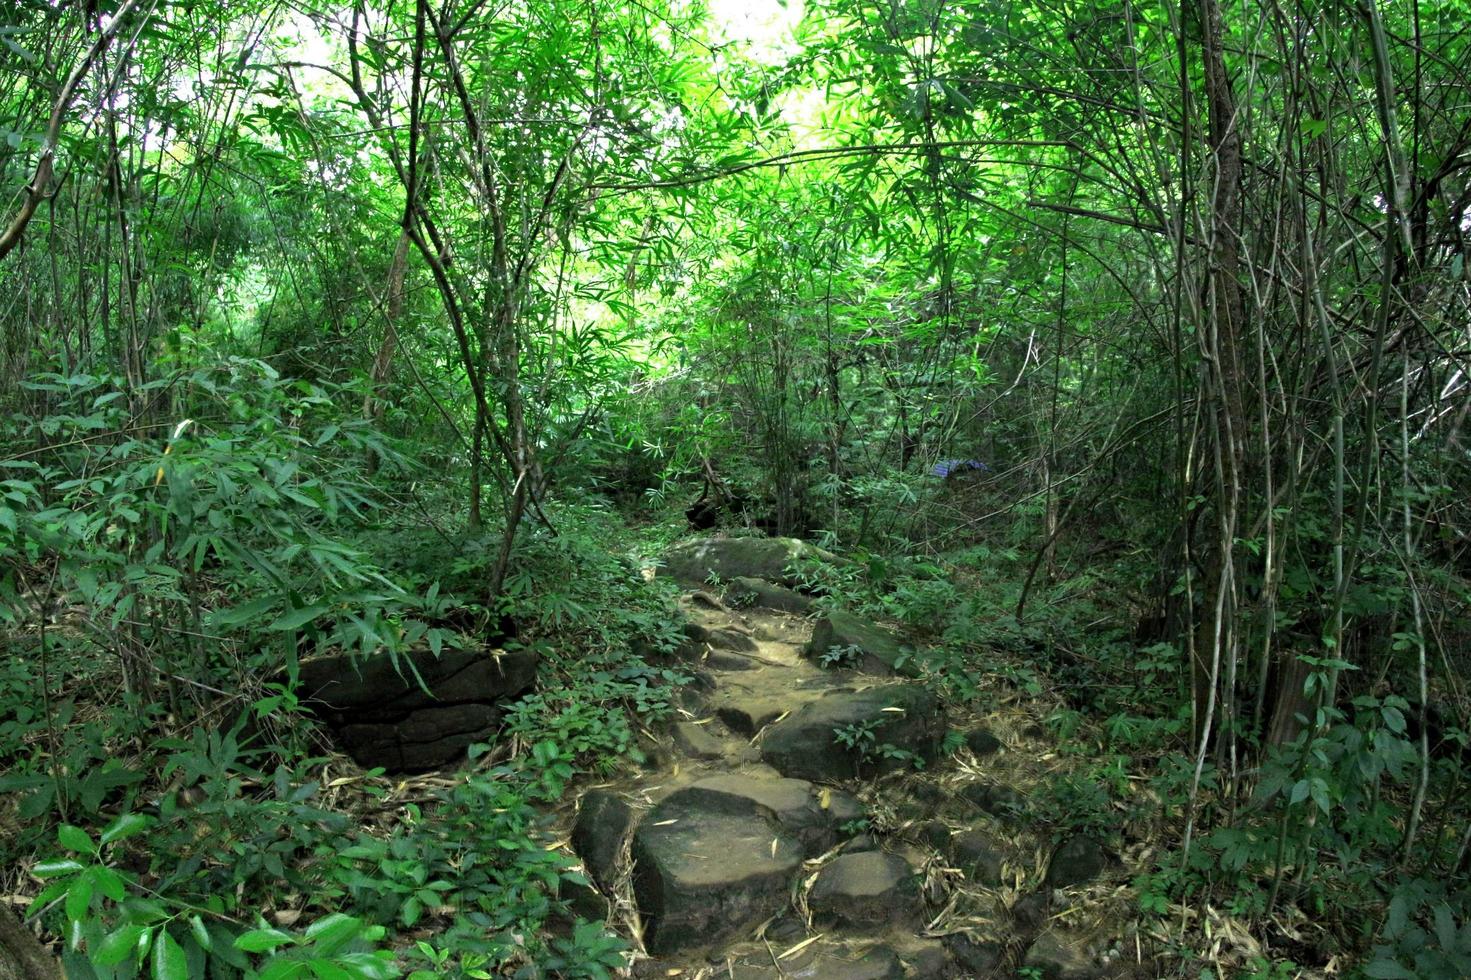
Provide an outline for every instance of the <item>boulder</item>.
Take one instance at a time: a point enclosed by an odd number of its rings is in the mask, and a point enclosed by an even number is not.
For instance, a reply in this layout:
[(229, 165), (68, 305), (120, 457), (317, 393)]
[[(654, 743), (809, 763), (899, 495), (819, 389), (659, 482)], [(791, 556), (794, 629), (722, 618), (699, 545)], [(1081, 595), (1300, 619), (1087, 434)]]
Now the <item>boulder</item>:
[(723, 757), (723, 748), (721, 742), (707, 731), (705, 726), (691, 722), (680, 721), (674, 725), (672, 731), (673, 744), (678, 752), (689, 758), (707, 760), (717, 759)]
[(465, 704), (416, 709), (390, 721), (349, 722), (329, 727), (339, 744), (361, 765), (367, 768), (380, 767), (392, 772), (420, 772), (448, 766), (460, 758), (469, 745), (492, 738), (499, 727), (503, 712), (495, 705)]
[(724, 693), (723, 700), (715, 706), (716, 714), (732, 731), (749, 738), (784, 714), (788, 709), (784, 702), (763, 693), (733, 687)]
[(401, 654), (396, 660), (385, 654), (356, 659), (343, 652), (306, 659), (299, 668), (297, 693), (301, 699), (324, 723), (358, 764), (398, 772), (427, 771), (457, 762), (469, 745), (492, 738), (499, 728), (507, 702), (533, 688), (539, 659), (531, 650), (506, 651), (478, 649), (443, 649), (438, 657), (426, 649)]
[(696, 668), (685, 668), (689, 680), (676, 689), (673, 700), (676, 706), (692, 714), (704, 711), (707, 700), (718, 690), (719, 686), (716, 675), (707, 670)]
[(534, 652), (525, 648), (512, 651), (477, 649), (443, 649), (438, 657), (426, 649), (411, 651), (395, 659), (385, 654), (359, 659), (343, 652), (305, 659), (299, 667), (299, 696), (328, 719), (360, 713), (400, 713), (434, 705), (495, 702), (518, 696), (533, 685), (539, 660)]
[(947, 791), (943, 786), (926, 780), (921, 780), (911, 784), (910, 791), (915, 800), (930, 807), (932, 812), (944, 804), (949, 798)]
[(867, 817), (867, 809), (858, 798), (845, 791), (825, 788), (819, 792), (820, 803), (830, 814), (832, 819), (841, 832), (846, 825), (851, 825)]
[(901, 957), (907, 970), (906, 975), (911, 980), (949, 980), (960, 975), (956, 972), (956, 964), (943, 942), (936, 940), (914, 940), (901, 950)]
[(978, 759), (983, 759), (1003, 749), (1003, 742), (988, 730), (983, 728), (973, 730), (966, 735), (966, 745)]
[(760, 579), (740, 575), (732, 580), (726, 594), (732, 603), (741, 608), (757, 607), (804, 616), (813, 609), (814, 602), (812, 598), (785, 587)]
[(951, 864), (962, 871), (970, 880), (993, 887), (1001, 883), (1003, 854), (993, 837), (981, 830), (967, 830), (953, 836), (948, 843), (948, 853)]
[(774, 943), (795, 943), (807, 937), (807, 926), (805, 920), (792, 910), (788, 910), (775, 918), (766, 926), (762, 934), (763, 938)]
[(1005, 951), (999, 943), (977, 940), (962, 932), (948, 934), (944, 939), (946, 947), (964, 971), (963, 976), (970, 978), (997, 978), (1012, 975), (1005, 970), (1006, 960)]
[(758, 649), (757, 644), (753, 638), (746, 634), (730, 628), (715, 628), (708, 630), (705, 641), (712, 649), (729, 651), (739, 653), (755, 653)]
[(1084, 950), (1084, 943), (1078, 938), (1064, 936), (1051, 929), (1040, 935), (1027, 952), (1023, 965), (1036, 971), (1045, 980), (1094, 980), (1102, 974)]
[(1085, 835), (1074, 835), (1066, 840), (1055, 850), (1049, 863), (1045, 884), (1051, 888), (1064, 888), (1088, 882), (1113, 867), (1118, 859), (1098, 841)]
[(546, 922), (547, 930), (558, 937), (569, 937), (574, 934), (578, 921), (603, 922), (607, 920), (611, 907), (608, 899), (589, 883), (564, 876), (557, 880), (555, 897)]
[(722, 650), (712, 650), (706, 658), (705, 663), (712, 669), (724, 671), (742, 671), (753, 670), (760, 666), (757, 661), (744, 654)]
[(1021, 816), (1026, 808), (1025, 800), (1017, 791), (1005, 785), (983, 781), (968, 783), (959, 791), (959, 795), (984, 812), (1004, 820), (1013, 820)]
[(658, 574), (671, 578), (685, 588), (702, 588), (712, 577), (727, 582), (740, 578), (753, 578), (790, 587), (800, 584), (798, 578), (790, 569), (795, 565), (811, 561), (835, 564), (842, 562), (836, 556), (799, 540), (790, 538), (731, 537), (711, 537), (686, 542), (672, 547), (666, 554)]
[(647, 815), (635, 832), (632, 846), (634, 895), (644, 923), (644, 944), (651, 954), (659, 956), (718, 947), (741, 937), (786, 905), (791, 881), (804, 860), (802, 843), (785, 833), (773, 811), (747, 798), (718, 794), (693, 794), (684, 792), (664, 800)]
[(593, 789), (586, 792), (581, 799), (571, 834), (571, 844), (593, 881), (606, 891), (612, 891), (618, 879), (624, 846), (637, 814), (623, 798), (608, 790)]
[[(934, 693), (919, 684), (897, 683), (856, 691), (835, 691), (807, 704), (767, 729), (762, 739), (762, 759), (786, 776), (831, 783), (859, 775), (888, 771), (912, 764), (912, 759), (885, 753), (885, 745), (927, 763), (937, 757), (945, 729), (942, 710)], [(872, 739), (863, 738), (858, 748), (845, 745), (837, 739), (839, 730), (850, 734), (871, 733)]]
[(832, 811), (823, 806), (825, 796), (830, 796), (832, 791), (821, 791), (805, 780), (737, 773), (726, 773), (701, 780), (672, 794), (666, 801), (690, 801), (707, 809), (749, 809), (750, 804), (773, 813), (785, 836), (801, 843), (805, 856), (810, 857), (824, 852), (837, 842)]
[(900, 856), (880, 851), (840, 854), (821, 869), (807, 897), (808, 907), (816, 924), (855, 928), (879, 928), (891, 925), (911, 924), (919, 920), (918, 885), (912, 869)]
[(937, 851), (943, 852), (947, 850), (951, 837), (950, 827), (942, 821), (937, 819), (927, 819), (915, 824), (910, 830), (913, 839), (927, 845)]
[(1047, 921), (1051, 911), (1051, 890), (1044, 888), (1018, 897), (1009, 909), (1012, 923), (1017, 935), (1024, 937), (1034, 937)]
[(855, 669), (864, 673), (882, 675), (901, 674), (912, 677), (919, 676), (913, 658), (914, 650), (892, 632), (845, 611), (834, 611), (824, 615), (816, 622), (811, 638), (804, 651), (808, 657), (831, 666)]

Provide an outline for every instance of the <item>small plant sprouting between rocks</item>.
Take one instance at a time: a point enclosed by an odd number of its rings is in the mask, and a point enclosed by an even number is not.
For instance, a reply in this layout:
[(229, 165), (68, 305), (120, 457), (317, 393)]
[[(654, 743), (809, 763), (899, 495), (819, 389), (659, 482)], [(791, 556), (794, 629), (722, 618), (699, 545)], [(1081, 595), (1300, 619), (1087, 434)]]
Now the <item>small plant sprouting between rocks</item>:
[(819, 662), (825, 669), (837, 669), (852, 668), (857, 665), (864, 651), (856, 643), (843, 646), (834, 645), (818, 656)]
[(894, 761), (920, 769), (924, 768), (924, 760), (915, 753), (887, 742), (878, 742), (878, 732), (888, 721), (887, 717), (866, 719), (835, 728), (834, 735), (836, 742), (857, 754), (857, 768), (883, 760)]

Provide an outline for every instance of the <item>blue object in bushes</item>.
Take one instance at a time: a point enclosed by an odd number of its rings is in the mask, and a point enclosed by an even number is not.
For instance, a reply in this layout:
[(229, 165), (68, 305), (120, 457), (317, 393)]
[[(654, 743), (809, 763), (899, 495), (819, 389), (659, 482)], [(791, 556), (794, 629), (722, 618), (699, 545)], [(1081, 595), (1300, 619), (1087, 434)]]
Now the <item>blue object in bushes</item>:
[(957, 474), (971, 471), (990, 472), (990, 466), (980, 461), (972, 459), (951, 459), (938, 462), (930, 469), (930, 475), (942, 478), (948, 478)]

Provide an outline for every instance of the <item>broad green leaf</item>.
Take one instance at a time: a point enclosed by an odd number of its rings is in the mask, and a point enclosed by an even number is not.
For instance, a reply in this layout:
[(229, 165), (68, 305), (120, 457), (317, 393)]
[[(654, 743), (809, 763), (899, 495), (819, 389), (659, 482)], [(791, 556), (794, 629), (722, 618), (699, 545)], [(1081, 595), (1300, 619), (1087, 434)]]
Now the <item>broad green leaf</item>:
[(68, 890), (64, 906), (66, 916), (71, 920), (86, 919), (94, 892), (94, 884), (92, 878), (88, 875), (84, 874), (75, 878), (71, 886)]
[(152, 973), (154, 980), (189, 980), (188, 962), (183, 948), (165, 929), (161, 929), (153, 947), (152, 964)]
[(96, 964), (104, 966), (116, 966), (135, 954), (146, 928), (137, 923), (125, 923), (106, 936), (93, 953), (92, 958)]
[(102, 833), (100, 840), (103, 845), (132, 836), (146, 829), (151, 825), (152, 821), (148, 816), (136, 813), (128, 813), (120, 816), (109, 825)]
[(278, 929), (270, 928), (251, 930), (236, 938), (233, 944), (235, 948), (245, 952), (255, 953), (272, 951), (282, 945), (295, 942), (294, 938), (290, 934)]
[(77, 873), (84, 870), (86, 866), (73, 859), (62, 859), (39, 862), (32, 868), (32, 872), (37, 878), (44, 879)]
[(58, 839), (62, 846), (74, 852), (85, 853), (92, 853), (95, 849), (92, 838), (82, 829), (73, 825), (63, 824), (58, 828)]
[(268, 630), (284, 632), (296, 630), (318, 618), (329, 611), (330, 607), (322, 604), (312, 604), (299, 609), (293, 610), (283, 615), (270, 624)]
[(208, 951), (213, 947), (213, 937), (199, 914), (192, 914), (188, 920), (190, 928), (195, 940), (203, 950)]

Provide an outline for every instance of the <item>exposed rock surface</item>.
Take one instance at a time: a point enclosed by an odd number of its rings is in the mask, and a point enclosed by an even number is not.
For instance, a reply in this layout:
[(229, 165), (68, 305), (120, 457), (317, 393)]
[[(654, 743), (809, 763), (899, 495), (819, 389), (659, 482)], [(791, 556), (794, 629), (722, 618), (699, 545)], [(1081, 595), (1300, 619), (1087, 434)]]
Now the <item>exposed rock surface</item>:
[(976, 940), (962, 932), (946, 936), (944, 941), (948, 949), (962, 969), (960, 976), (979, 978), (1001, 977), (1005, 975), (1002, 971), (1006, 961), (1005, 950), (998, 943)]
[(725, 671), (745, 671), (757, 669), (760, 663), (745, 654), (724, 650), (712, 650), (706, 658), (706, 664), (713, 669)]
[[(885, 745), (928, 763), (936, 757), (944, 734), (943, 714), (934, 693), (919, 684), (897, 683), (857, 691), (835, 692), (807, 704), (764, 732), (761, 757), (784, 775), (818, 781), (841, 781), (859, 774), (893, 770), (912, 764), (913, 760), (894, 755)], [(840, 743), (837, 731), (858, 735), (866, 730), (873, 738), (860, 738), (857, 748)]]
[(909, 948), (900, 950), (900, 955), (906, 969), (906, 976), (912, 980), (950, 980), (961, 975), (957, 970), (958, 966), (941, 940), (919, 940), (910, 944)]
[(1075, 835), (1062, 843), (1053, 854), (1047, 871), (1046, 884), (1052, 888), (1064, 888), (1088, 882), (1108, 870), (1117, 862), (1117, 858), (1095, 839), (1084, 835)]
[(1003, 749), (1003, 742), (987, 729), (974, 729), (966, 735), (966, 745), (977, 758), (983, 759)]
[(711, 648), (741, 653), (755, 653), (758, 649), (755, 641), (749, 636), (733, 629), (722, 628), (708, 630), (705, 641)]
[(1037, 970), (1044, 980), (1093, 980), (1103, 974), (1085, 953), (1082, 942), (1076, 937), (1068, 937), (1049, 929), (1039, 936), (1028, 951), (1024, 961), (1024, 966)]
[(861, 952), (844, 949), (821, 949), (814, 947), (800, 951), (792, 957), (774, 962), (770, 953), (752, 953), (736, 961), (732, 972), (719, 975), (738, 980), (904, 980), (906, 973), (898, 955), (886, 946), (875, 946)]
[[(1094, 840), (1070, 839), (1055, 851), (1045, 881), (1025, 861), (1034, 850), (1036, 829), (1026, 825), (1026, 797), (1009, 783), (1030, 786), (1022, 751), (1034, 736), (1008, 734), (1013, 759), (994, 732), (971, 724), (960, 729), (957, 763), (932, 773), (947, 729), (935, 691), (895, 672), (914, 672), (910, 648), (895, 634), (844, 612), (800, 619), (811, 600), (764, 577), (731, 574), (743, 567), (780, 581), (804, 546), (744, 537), (694, 543), (672, 550), (665, 574), (699, 585), (713, 572), (728, 583), (723, 600), (703, 591), (681, 598), (686, 646), (676, 655), (695, 678), (676, 693), (680, 710), (653, 762), (616, 791), (590, 790), (571, 829), (574, 848), (609, 897), (568, 891), (563, 901), (595, 918), (635, 911), (648, 957), (633, 964), (633, 976), (834, 980), (936, 980), (1009, 977), (1024, 964), (1059, 980), (1092, 978), (1088, 959), (1048, 916), (1054, 888), (1091, 879), (1117, 861)], [(843, 671), (825, 668), (817, 660), (835, 645), (849, 652)], [(1008, 823), (1006, 844), (978, 809)], [(1011, 883), (1029, 886), (1020, 896), (1001, 888), (1003, 870)], [(1008, 733), (1024, 730), (997, 712)], [(634, 808), (627, 800), (646, 801), (653, 809)], [(987, 895), (969, 882), (999, 889)]]
[(988, 886), (1000, 885), (1003, 860), (1003, 855), (996, 841), (989, 834), (979, 830), (967, 830), (953, 836), (948, 843), (951, 863), (972, 880)]
[(913, 660), (914, 650), (891, 631), (844, 611), (832, 611), (818, 619), (806, 650), (812, 659), (834, 666), (855, 669), (864, 673), (881, 675), (900, 674), (911, 677), (918, 676), (917, 666)]
[(784, 833), (801, 844), (806, 856), (814, 856), (828, 850), (836, 841), (835, 821), (831, 811), (823, 806), (822, 792), (805, 780), (745, 774), (728, 773), (703, 779), (667, 798), (664, 804), (688, 802), (708, 810), (764, 808), (773, 814)]
[(790, 587), (799, 583), (791, 567), (806, 561), (841, 563), (836, 556), (799, 540), (790, 538), (730, 537), (710, 537), (682, 543), (668, 550), (659, 574), (666, 575), (687, 588), (701, 588), (713, 577), (728, 582), (738, 578), (750, 578)]
[(783, 586), (748, 576), (739, 576), (732, 580), (727, 590), (727, 596), (737, 607), (758, 607), (805, 616), (813, 608), (814, 600), (810, 597)]
[(531, 650), (506, 651), (478, 649), (444, 649), (438, 657), (425, 649), (402, 655), (397, 664), (387, 654), (356, 660), (344, 653), (311, 658), (301, 663), (298, 690), (303, 702), (322, 718), (359, 765), (411, 772), (441, 768), (458, 760), (470, 744), (491, 738), (498, 729), (508, 701), (532, 689), (539, 660)]
[(571, 836), (572, 845), (592, 880), (606, 890), (611, 890), (617, 878), (623, 850), (636, 816), (631, 806), (620, 796), (607, 790), (593, 789), (583, 795)]
[(1004, 785), (983, 781), (968, 784), (960, 790), (960, 795), (981, 810), (1004, 820), (1014, 820), (1024, 812), (1026, 804), (1024, 798), (1012, 788)]
[(868, 851), (841, 855), (824, 865), (808, 895), (807, 902), (815, 922), (855, 928), (872, 927), (918, 921), (917, 886), (912, 869), (900, 856), (880, 851)]
[(706, 727), (692, 722), (678, 722), (673, 726), (672, 735), (674, 746), (682, 755), (690, 758), (708, 760), (720, 758), (723, 754), (721, 742), (707, 731)]
[(634, 894), (644, 921), (646, 947), (656, 956), (714, 947), (749, 932), (756, 924), (780, 910), (787, 903), (789, 884), (804, 858), (802, 844), (784, 832), (773, 811), (747, 798), (714, 794), (677, 794), (655, 807), (639, 825), (633, 840)]

